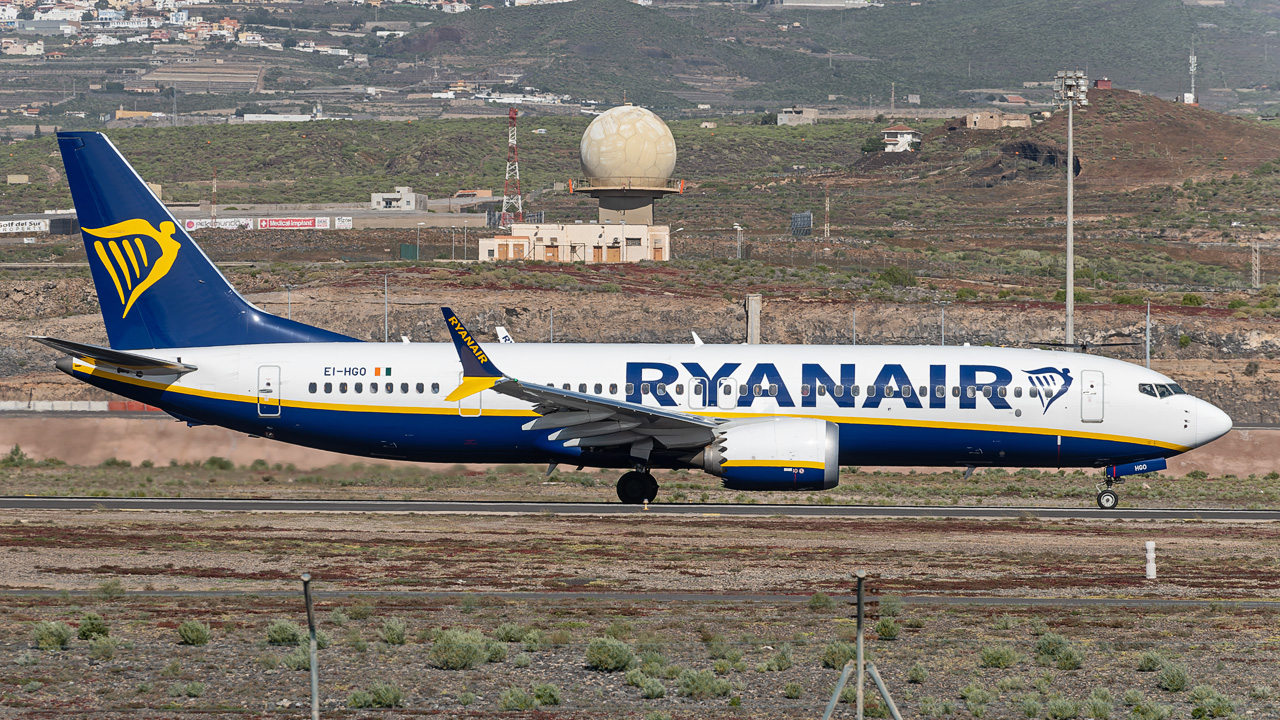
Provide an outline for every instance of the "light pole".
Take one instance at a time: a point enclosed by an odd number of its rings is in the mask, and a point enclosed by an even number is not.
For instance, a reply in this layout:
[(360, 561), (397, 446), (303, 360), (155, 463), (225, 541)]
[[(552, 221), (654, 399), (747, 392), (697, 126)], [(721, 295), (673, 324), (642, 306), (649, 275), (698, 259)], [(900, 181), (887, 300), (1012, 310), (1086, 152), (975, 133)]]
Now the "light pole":
[(743, 229), (740, 225), (735, 223), (733, 227), (736, 231), (737, 241), (737, 259), (742, 260), (742, 251)]
[(467, 258), (467, 247), (468, 243), (467, 234), (467, 226), (464, 221), (463, 229), (464, 231), (464, 262)]
[(945, 346), (945, 311), (946, 307), (949, 303), (949, 301), (940, 301), (939, 304), (941, 307), (941, 317), (940, 334), (941, 338), (940, 345)]
[(451, 227), (451, 260), (456, 260), (456, 225)]
[(1058, 71), (1055, 80), (1055, 102), (1060, 106), (1064, 104), (1068, 107), (1067, 204), (1066, 303), (1065, 342), (1069, 351), (1074, 351), (1074, 158), (1073, 135), (1073, 110), (1076, 105), (1087, 106), (1087, 79), (1083, 71)]
[(417, 222), (417, 232), (415, 246), (415, 261), (420, 261), (420, 237), (421, 227), (425, 224), (422, 222)]
[(291, 291), (294, 286), (291, 284), (286, 284), (285, 286), (287, 290), (288, 304), (288, 319), (292, 320), (291, 319)]

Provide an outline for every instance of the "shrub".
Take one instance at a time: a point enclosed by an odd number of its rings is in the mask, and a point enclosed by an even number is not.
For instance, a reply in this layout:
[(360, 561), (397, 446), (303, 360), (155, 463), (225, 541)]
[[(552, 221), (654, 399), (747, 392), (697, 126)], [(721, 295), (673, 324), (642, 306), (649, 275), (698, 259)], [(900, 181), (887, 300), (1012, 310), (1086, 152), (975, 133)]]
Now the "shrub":
[(195, 620), (187, 620), (180, 625), (177, 630), (181, 644), (196, 646), (201, 646), (205, 645), (209, 642), (211, 635), (211, 629), (209, 625)]
[(900, 615), (902, 611), (902, 601), (900, 597), (895, 595), (885, 595), (880, 598), (878, 602), (878, 611), (881, 616), (886, 617), (896, 617)]
[(1265, 685), (1255, 685), (1249, 690), (1249, 695), (1252, 699), (1261, 700), (1269, 699), (1272, 695), (1272, 687)]
[(108, 661), (113, 659), (115, 651), (120, 645), (120, 640), (104, 635), (100, 635), (94, 637), (90, 644), (90, 657), (96, 660), (103, 661)]
[(15, 663), (23, 667), (31, 667), (39, 664), (39, 657), (37, 653), (32, 652), (29, 650), (25, 650), (17, 654), (15, 659)]
[(1204, 306), (1204, 299), (1201, 295), (1194, 293), (1185, 293), (1181, 299), (1181, 304), (1184, 306), (1195, 307)]
[(1155, 651), (1146, 651), (1140, 655), (1136, 670), (1140, 672), (1154, 672), (1160, 669), (1165, 661), (1162, 655)]
[(104, 600), (111, 601), (124, 597), (125, 589), (123, 584), (119, 579), (111, 578), (101, 583), (95, 590), (95, 594)]
[(465, 670), (479, 666), (487, 660), (489, 653), (487, 641), (478, 631), (464, 631), (455, 629), (441, 632), (433, 645), (429, 654), (429, 663), (436, 668), (447, 670)]
[(854, 644), (842, 641), (834, 641), (825, 648), (822, 655), (822, 663), (824, 667), (840, 670), (845, 664), (856, 657), (856, 648)]
[(45, 686), (42, 682), (33, 680), (22, 685), (23, 691), (29, 693), (38, 691)]
[(541, 630), (531, 630), (525, 634), (523, 641), (524, 649), (529, 652), (542, 651), (548, 649), (549, 644), (544, 634)]
[(74, 635), (72, 628), (64, 622), (58, 621), (42, 621), (36, 623), (32, 629), (32, 638), (35, 645), (40, 649), (49, 651), (66, 649)]
[(499, 700), (499, 705), (502, 710), (507, 711), (522, 711), (533, 710), (538, 707), (538, 701), (531, 695), (520, 688), (516, 687), (511, 687), (501, 693)]
[(645, 678), (640, 685), (641, 694), (644, 699), (656, 699), (664, 697), (666, 693), (666, 688), (659, 680), (652, 678)]
[(308, 671), (311, 669), (309, 645), (299, 645), (295, 646), (292, 652), (283, 658), (282, 663), (289, 669), (299, 671)]
[(1166, 720), (1172, 716), (1173, 710), (1172, 706), (1156, 703), (1144, 703), (1134, 707), (1131, 713), (1131, 720)]
[(499, 640), (505, 642), (520, 642), (524, 640), (530, 629), (516, 623), (503, 623), (496, 628), (495, 637)]
[(373, 610), (373, 606), (365, 601), (361, 600), (356, 602), (352, 605), (347, 613), (352, 620), (365, 620), (372, 616)]
[(791, 699), (797, 699), (803, 696), (803, 688), (799, 683), (793, 682), (789, 682), (784, 685), (783, 692), (784, 697)]
[(1170, 692), (1180, 692), (1186, 689), (1189, 682), (1189, 674), (1185, 667), (1179, 664), (1167, 663), (1158, 672), (1156, 677), (1157, 687)]
[(1007, 668), (1011, 667), (1019, 661), (1019, 655), (1012, 647), (1006, 646), (988, 646), (983, 648), (980, 653), (980, 662), (982, 667), (993, 668)]
[(826, 594), (822, 592), (816, 592), (811, 596), (807, 602), (807, 606), (809, 610), (817, 612), (823, 612), (832, 610), (835, 606), (835, 602)]
[(1050, 699), (1045, 709), (1047, 720), (1071, 720), (1079, 715), (1079, 707), (1075, 702), (1061, 698)]
[(1043, 711), (1043, 706), (1034, 696), (1022, 697), (1019, 703), (1019, 708), (1026, 718), (1037, 718)]
[(791, 668), (794, 664), (791, 647), (789, 644), (785, 644), (780, 647), (768, 661), (763, 664), (765, 671), (783, 671)]
[(917, 280), (915, 274), (912, 270), (895, 265), (887, 268), (881, 273), (878, 279), (890, 285), (905, 287), (913, 287), (917, 285)]
[(205, 684), (200, 682), (193, 681), (185, 683), (176, 683), (170, 686), (167, 694), (172, 697), (186, 697), (197, 698), (202, 696), (205, 690)]
[(900, 633), (900, 627), (894, 618), (890, 617), (883, 617), (876, 623), (875, 630), (880, 640), (888, 641), (892, 641), (897, 639)]
[(235, 464), (231, 460), (217, 456), (210, 456), (203, 464), (204, 469), (217, 470), (235, 470)]
[(329, 614), (329, 621), (331, 624), (339, 627), (345, 624), (349, 619), (346, 613), (345, 614), (341, 608), (334, 608)]
[(502, 662), (506, 659), (508, 652), (507, 644), (500, 641), (491, 640), (486, 642), (487, 652), (487, 662), (492, 663)]
[(928, 679), (928, 670), (922, 663), (917, 662), (908, 670), (907, 677), (908, 683), (915, 684), (922, 684)]
[(87, 641), (99, 636), (109, 636), (109, 629), (103, 618), (99, 614), (90, 612), (84, 615), (79, 623), (78, 634), (79, 639)]
[(275, 645), (295, 645), (302, 641), (304, 634), (300, 626), (293, 622), (281, 619), (272, 620), (267, 629), (267, 643)]
[(476, 697), (473, 693), (467, 692), (463, 692), (458, 697), (459, 704), (465, 707), (470, 705), (475, 702)]
[(378, 631), (379, 638), (388, 645), (404, 645), (406, 642), (406, 635), (407, 627), (405, 621), (400, 618), (389, 618), (384, 620)]
[(531, 688), (532, 694), (537, 703), (541, 705), (557, 705), (561, 704), (561, 695), (559, 690), (555, 685), (547, 683), (534, 683)]
[(605, 636), (620, 640), (624, 640), (630, 637), (633, 633), (634, 629), (631, 623), (621, 620), (614, 620), (604, 632)]
[(393, 685), (382, 683), (375, 683), (369, 687), (369, 693), (372, 698), (372, 707), (385, 708), (399, 707), (403, 705), (403, 692), (397, 687)]
[(350, 693), (347, 703), (348, 707), (353, 708), (373, 708), (373, 699), (371, 693), (363, 690), (357, 690)]
[(1006, 613), (996, 618), (993, 624), (993, 629), (998, 630), (1011, 630), (1016, 626), (1017, 622), (1016, 618)]
[(1198, 685), (1191, 690), (1191, 699), (1195, 704), (1191, 714), (1192, 718), (1218, 718), (1231, 716), (1235, 709), (1235, 705), (1229, 698), (1210, 686), (1204, 685)]
[(1066, 671), (1081, 669), (1084, 659), (1084, 653), (1077, 646), (1071, 645), (1061, 651), (1056, 658), (1056, 665), (1058, 669)]
[(515, 657), (513, 661), (514, 666), (521, 669), (530, 667), (532, 663), (532, 657), (527, 653), (521, 653)]
[(1069, 646), (1070, 642), (1064, 637), (1056, 633), (1046, 632), (1037, 640), (1035, 647), (1035, 653), (1038, 655), (1046, 655), (1055, 659), (1061, 650)]
[(1085, 716), (1094, 720), (1109, 720), (1113, 709), (1113, 704), (1109, 701), (1098, 698), (1089, 698), (1083, 704), (1082, 711)]
[(624, 680), (628, 686), (640, 687), (645, 679), (648, 677), (646, 673), (639, 668), (634, 668), (627, 671), (624, 676)]
[(732, 687), (729, 682), (716, 676), (713, 672), (706, 670), (699, 671), (683, 670), (677, 681), (680, 695), (698, 700), (729, 696)]
[(1125, 693), (1122, 699), (1123, 704), (1130, 707), (1136, 706), (1144, 703), (1145, 699), (1143, 694), (1140, 690), (1134, 689), (1128, 689)]
[(586, 661), (589, 668), (605, 672), (614, 672), (628, 669), (636, 660), (634, 653), (627, 644), (613, 638), (596, 638), (590, 642), (586, 651)]

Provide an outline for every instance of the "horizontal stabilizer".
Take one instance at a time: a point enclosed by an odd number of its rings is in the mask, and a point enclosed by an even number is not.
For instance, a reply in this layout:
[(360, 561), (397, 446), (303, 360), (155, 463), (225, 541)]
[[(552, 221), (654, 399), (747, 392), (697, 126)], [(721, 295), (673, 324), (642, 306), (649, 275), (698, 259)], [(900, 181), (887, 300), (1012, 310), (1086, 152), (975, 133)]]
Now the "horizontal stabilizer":
[(29, 336), (32, 340), (77, 358), (92, 360), (96, 364), (107, 364), (135, 374), (139, 376), (152, 375), (180, 375), (194, 371), (198, 368), (189, 364), (148, 357), (143, 355), (43, 336)]

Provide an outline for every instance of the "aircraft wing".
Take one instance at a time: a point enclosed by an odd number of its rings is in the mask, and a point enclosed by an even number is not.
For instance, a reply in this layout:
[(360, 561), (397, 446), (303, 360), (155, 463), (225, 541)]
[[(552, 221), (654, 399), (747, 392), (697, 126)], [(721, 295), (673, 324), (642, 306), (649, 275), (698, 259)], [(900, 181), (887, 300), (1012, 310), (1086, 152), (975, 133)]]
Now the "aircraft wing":
[(43, 336), (29, 336), (30, 339), (77, 358), (93, 360), (95, 364), (114, 366), (123, 372), (139, 376), (167, 376), (180, 375), (197, 370), (197, 367), (189, 364), (148, 357), (134, 353), (115, 350), (98, 346)]
[(656, 442), (667, 448), (700, 447), (713, 441), (713, 430), (721, 424), (721, 420), (522, 381), (501, 373), (454, 313), (447, 308), (442, 308), (464, 368), (462, 384), (445, 398), (450, 402), (487, 389), (531, 403), (540, 417), (525, 424), (523, 430), (554, 430), (547, 438), (570, 448), (629, 446), (633, 457), (646, 458)]

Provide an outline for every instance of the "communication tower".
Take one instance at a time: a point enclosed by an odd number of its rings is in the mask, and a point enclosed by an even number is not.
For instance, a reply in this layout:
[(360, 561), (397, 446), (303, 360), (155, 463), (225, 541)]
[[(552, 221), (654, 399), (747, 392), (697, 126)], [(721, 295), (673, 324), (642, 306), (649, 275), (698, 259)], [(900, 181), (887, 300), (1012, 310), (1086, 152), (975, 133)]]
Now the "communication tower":
[[(509, 109), (509, 140), (503, 200), (499, 225), (505, 227), (509, 226), (514, 222), (522, 222), (524, 218), (520, 186), (517, 139), (517, 111), (514, 107)], [(514, 196), (512, 193), (514, 180)]]
[(1197, 58), (1194, 49), (1194, 36), (1191, 42), (1191, 52), (1189, 58), (1189, 63), (1191, 79), (1191, 90), (1189, 98), (1190, 103), (1197, 103), (1195, 87), (1195, 79), (1197, 68)]

